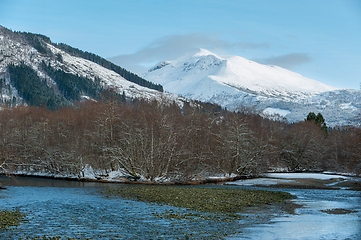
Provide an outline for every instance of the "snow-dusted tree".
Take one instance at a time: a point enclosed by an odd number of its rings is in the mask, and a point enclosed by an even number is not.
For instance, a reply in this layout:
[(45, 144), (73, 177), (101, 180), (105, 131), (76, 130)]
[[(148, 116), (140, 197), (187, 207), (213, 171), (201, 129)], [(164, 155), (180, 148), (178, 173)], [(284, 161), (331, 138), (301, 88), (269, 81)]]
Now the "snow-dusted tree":
[(114, 132), (112, 133), (113, 137), (112, 141), (101, 146), (102, 150), (102, 157), (114, 167), (122, 169), (127, 172), (131, 178), (142, 178), (153, 181), (156, 180), (163, 180), (169, 176), (171, 167), (178, 157), (179, 153), (177, 150), (178, 142), (177, 127), (175, 124), (176, 114), (180, 115), (179, 109), (173, 106), (162, 105), (156, 102), (150, 103), (137, 103), (135, 107), (125, 106), (122, 107), (122, 113), (116, 123), (112, 128)]
[(257, 169), (259, 168), (267, 146), (267, 143), (263, 143), (256, 135), (247, 122), (242, 117), (237, 114), (233, 114), (225, 120), (224, 128), (220, 131), (220, 136), (217, 137), (222, 155), (220, 157), (220, 167), (229, 175), (234, 174), (240, 176), (247, 176), (257, 174)]

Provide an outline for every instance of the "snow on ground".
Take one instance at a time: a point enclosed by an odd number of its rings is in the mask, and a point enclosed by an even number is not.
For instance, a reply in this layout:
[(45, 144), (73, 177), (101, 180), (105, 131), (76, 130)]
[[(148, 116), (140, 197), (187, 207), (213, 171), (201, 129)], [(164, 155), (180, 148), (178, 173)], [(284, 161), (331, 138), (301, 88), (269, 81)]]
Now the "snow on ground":
[(353, 103), (343, 103), (345, 104), (340, 104), (340, 107), (343, 109), (348, 109), (352, 111), (357, 111), (358, 109), (351, 104)]
[(269, 178), (281, 178), (292, 179), (309, 178), (323, 180), (329, 180), (335, 178), (341, 178), (346, 179), (350, 177), (348, 177), (334, 174), (316, 173), (268, 173), (264, 175)]
[(283, 117), (284, 117), (289, 114), (291, 113), (291, 111), (277, 108), (267, 108), (261, 112), (265, 115), (273, 115), (277, 114)]
[(286, 183), (294, 182), (294, 180), (279, 179), (261, 178), (256, 178), (254, 179), (240, 180), (233, 182), (229, 182), (225, 184), (244, 186), (249, 186), (258, 185), (269, 186), (288, 182)]
[(264, 174), (262, 178), (249, 179), (245, 180), (240, 180), (233, 182), (229, 182), (225, 184), (244, 186), (261, 185), (265, 186), (269, 186), (279, 184), (290, 183), (294, 183), (299, 179), (316, 179), (320, 180), (341, 179), (351, 179), (351, 177), (333, 174), (323, 173), (266, 173), (268, 174)]
[[(77, 174), (65, 173), (53, 173), (42, 171), (32, 171), (34, 170), (24, 171), (20, 170), (20, 171), (7, 172), (7, 174), (14, 175), (35, 176), (39, 177), (58, 178), (76, 179), (97, 180), (103, 180), (111, 182), (122, 182), (129, 175), (122, 169), (120, 169), (115, 171), (111, 171), (107, 172), (106, 170), (94, 170), (91, 166), (87, 165), (83, 167), (82, 171)], [(0, 171), (0, 174), (6, 174), (2, 171)]]

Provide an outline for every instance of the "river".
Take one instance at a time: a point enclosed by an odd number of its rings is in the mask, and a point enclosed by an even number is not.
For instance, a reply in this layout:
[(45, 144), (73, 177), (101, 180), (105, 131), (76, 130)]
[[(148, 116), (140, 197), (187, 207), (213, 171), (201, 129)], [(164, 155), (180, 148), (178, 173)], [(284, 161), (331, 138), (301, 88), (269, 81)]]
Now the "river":
[[(178, 239), (192, 238), (203, 239), (217, 238), (237, 239), (361, 239), (361, 191), (339, 190), (302, 189), (281, 189), (299, 197), (294, 202), (303, 206), (296, 209), (294, 214), (270, 210), (256, 214), (251, 212), (247, 215), (244, 220), (232, 223), (206, 221), (206, 220), (189, 221), (157, 218), (156, 215), (168, 211), (183, 211), (172, 207), (127, 200), (117, 197), (110, 197), (102, 193), (103, 190), (116, 187), (118, 184), (70, 181), (23, 177), (16, 178), (11, 180), (5, 177), (0, 177), (0, 182), (8, 189), (0, 191), (0, 209), (18, 209), (26, 214), (26, 221), (15, 229), (0, 232), (0, 239), (14, 239), (27, 238), (64, 236), (77, 239)], [(325, 209), (351, 209), (351, 213), (343, 214), (336, 214), (324, 212)], [(211, 187), (253, 188), (246, 186), (206, 186)], [(127, 187), (133, 187), (129, 185), (121, 185)]]

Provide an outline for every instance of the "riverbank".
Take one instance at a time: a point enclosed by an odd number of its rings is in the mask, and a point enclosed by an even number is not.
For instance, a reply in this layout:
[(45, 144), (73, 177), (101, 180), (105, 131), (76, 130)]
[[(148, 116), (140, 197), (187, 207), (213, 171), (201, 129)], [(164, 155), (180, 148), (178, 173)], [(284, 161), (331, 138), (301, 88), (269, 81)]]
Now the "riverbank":
[(248, 186), (268, 188), (287, 189), (314, 189), (337, 190), (343, 189), (348, 190), (361, 191), (361, 178), (347, 176), (343, 175), (326, 173), (268, 173), (258, 178), (248, 179), (242, 180), (238, 180), (231, 182), (225, 183), (229, 185)]
[[(324, 172), (326, 173), (265, 173), (257, 177), (236, 176), (226, 177), (215, 177), (195, 180), (183, 181), (174, 180), (158, 181), (153, 182), (141, 180), (137, 180), (125, 177), (118, 170), (107, 174), (100, 175), (89, 174), (85, 177), (79, 177), (68, 175), (55, 175), (44, 173), (24, 173), (26, 172), (8, 174), (5, 176), (14, 177), (29, 177), (64, 180), (70, 181), (89, 182), (111, 183), (145, 185), (195, 185), (220, 184), (248, 186), (272, 188), (287, 189), (293, 188), (298, 189), (327, 189), (331, 190), (340, 189), (346, 189), (358, 191), (361, 191), (361, 178), (359, 177), (348, 176), (347, 174)], [(0, 189), (5, 189), (6, 187), (0, 185)], [(0, 172), (0, 176), (4, 176), (6, 175)]]
[[(78, 177), (67, 175), (68, 176), (62, 175), (55, 175), (43, 173), (25, 173), (14, 173), (8, 174), (0, 173), (0, 176), (6, 176), (10, 178), (17, 177), (28, 177), (48, 179), (62, 180), (71, 181), (88, 182), (111, 183), (125, 184), (148, 185), (194, 185), (215, 184), (219, 184), (236, 181), (242, 179), (249, 179), (249, 177), (236, 176), (228, 177), (216, 177), (203, 179), (199, 180), (181, 181), (177, 180), (171, 181), (170, 180), (164, 181), (159, 181), (153, 182), (128, 178), (122, 176), (118, 176), (114, 177), (114, 174), (109, 174), (101, 176), (95, 177)], [(0, 188), (6, 189), (6, 187), (0, 185)]]

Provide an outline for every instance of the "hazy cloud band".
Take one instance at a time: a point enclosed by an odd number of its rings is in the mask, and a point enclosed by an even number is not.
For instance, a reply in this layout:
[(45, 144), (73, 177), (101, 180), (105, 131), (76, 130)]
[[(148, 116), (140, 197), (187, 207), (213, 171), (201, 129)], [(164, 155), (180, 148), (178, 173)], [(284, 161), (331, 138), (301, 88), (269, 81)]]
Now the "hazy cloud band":
[(210, 34), (192, 33), (194, 34), (180, 35), (171, 35), (157, 39), (145, 47), (132, 54), (120, 55), (109, 58), (109, 60), (119, 65), (139, 74), (145, 72), (149, 67), (149, 63), (156, 63), (165, 60), (172, 60), (192, 51), (196, 51), (200, 48), (204, 48), (212, 51), (223, 52), (234, 49), (246, 49), (269, 48), (269, 44), (265, 43), (239, 42), (231, 42), (223, 40), (216, 34)]
[(275, 65), (288, 69), (293, 69), (302, 64), (304, 64), (312, 61), (312, 59), (305, 53), (289, 53), (291, 54), (287, 54), (278, 56), (272, 56), (267, 58), (263, 58), (253, 59), (255, 61), (263, 64), (270, 65)]

